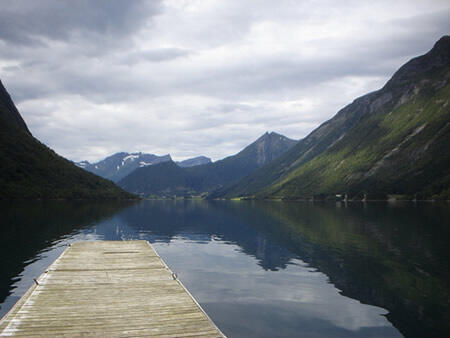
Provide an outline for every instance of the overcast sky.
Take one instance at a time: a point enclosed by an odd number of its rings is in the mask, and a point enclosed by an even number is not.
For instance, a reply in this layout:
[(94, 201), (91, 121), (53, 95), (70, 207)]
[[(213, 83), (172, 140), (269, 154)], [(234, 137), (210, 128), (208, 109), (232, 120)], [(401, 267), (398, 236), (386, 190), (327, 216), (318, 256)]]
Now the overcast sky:
[(404, 62), (428, 51), (440, 37), (450, 33), (450, 0), (391, 1), (211, 0), (124, 1), (120, 0), (73, 1), (53, 0), (0, 0), (0, 77), (15, 102), (34, 136), (68, 159), (96, 161), (118, 151), (141, 151), (163, 155), (169, 153), (177, 160), (199, 155), (206, 155), (216, 160), (235, 153), (267, 131), (275, 131), (299, 140), (357, 97), (381, 87)]

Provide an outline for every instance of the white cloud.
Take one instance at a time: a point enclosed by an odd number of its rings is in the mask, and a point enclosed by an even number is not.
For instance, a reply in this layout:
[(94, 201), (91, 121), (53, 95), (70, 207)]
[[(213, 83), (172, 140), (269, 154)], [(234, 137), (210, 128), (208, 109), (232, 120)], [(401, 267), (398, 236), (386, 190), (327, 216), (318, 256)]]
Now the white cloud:
[[(64, 156), (76, 160), (97, 160), (116, 151), (143, 151), (160, 154), (171, 153), (176, 160), (202, 154), (217, 159), (237, 152), (267, 130), (280, 132), (291, 138), (301, 138), (358, 96), (379, 88), (406, 61), (429, 50), (437, 39), (450, 31), (448, 20), (450, 9), (449, 1), (378, 1), (372, 4), (358, 1), (335, 2), (329, 1), (261, 1), (191, 0), (110, 2), (88, 1), (76, 6), (70, 1), (47, 1), (34, 12), (27, 1), (15, 1), (0, 10), (0, 18), (5, 18), (0, 35), (0, 75), (34, 135)], [(83, 13), (90, 8), (95, 15), (84, 18)]]

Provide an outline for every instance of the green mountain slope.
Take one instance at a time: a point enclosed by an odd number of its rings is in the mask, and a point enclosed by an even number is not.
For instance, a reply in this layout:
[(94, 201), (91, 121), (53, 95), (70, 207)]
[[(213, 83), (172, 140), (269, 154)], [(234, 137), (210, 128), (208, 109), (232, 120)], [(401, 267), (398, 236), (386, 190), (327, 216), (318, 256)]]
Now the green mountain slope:
[(76, 167), (73, 163), (63, 158), (34, 138), (31, 134), (2, 83), (0, 81), (0, 157), (2, 161), (0, 168), (0, 199), (47, 199), (64, 198), (103, 199), (136, 198), (119, 188), (110, 181), (105, 180), (80, 168)]
[(293, 146), (297, 142), (273, 132), (264, 134), (260, 138), (237, 154), (215, 162), (192, 167), (180, 168), (174, 162), (163, 163), (137, 169), (125, 178), (118, 182), (118, 185), (131, 192), (146, 195), (160, 195), (165, 196), (182, 195), (187, 196), (208, 193), (217, 189), (235, 182), (243, 177), (248, 175), (256, 169), (271, 161), (279, 156)]
[(446, 36), (438, 41), (429, 53), (411, 60), (399, 69), (382, 89), (359, 98), (344, 108), (278, 159), (256, 171), (230, 188), (223, 190), (213, 197), (253, 196), (260, 198), (286, 198), (290, 199), (332, 196), (346, 193), (354, 197), (362, 197), (366, 194), (375, 197), (384, 197), (388, 194), (416, 195), (420, 198), (427, 197), (449, 198), (450, 176), (450, 157), (447, 152), (450, 147), (450, 107), (449, 103), (450, 93), (449, 85), (450, 71), (450, 37)]

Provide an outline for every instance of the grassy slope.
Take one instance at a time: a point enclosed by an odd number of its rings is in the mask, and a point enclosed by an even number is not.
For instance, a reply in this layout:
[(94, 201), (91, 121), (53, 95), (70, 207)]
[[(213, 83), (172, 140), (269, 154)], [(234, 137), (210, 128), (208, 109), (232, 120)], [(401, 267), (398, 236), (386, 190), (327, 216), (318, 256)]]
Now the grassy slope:
[(450, 197), (450, 172), (450, 159), (447, 153), (450, 148), (450, 107), (449, 103), (450, 93), (450, 84), (435, 92), (431, 85), (424, 84), (419, 93), (414, 99), (398, 107), (391, 112), (381, 111), (364, 120), (341, 140), (328, 150), (292, 172), (281, 181), (271, 186), (259, 195), (266, 197), (283, 197), (300, 198), (320, 194), (349, 193), (353, 195), (365, 193), (374, 194), (386, 193), (397, 194), (419, 194), (444, 198)]
[[(348, 192), (354, 194), (371, 193), (384, 195), (388, 193), (438, 195), (443, 198), (448, 195), (449, 180), (448, 175), (448, 138), (448, 87), (442, 88), (444, 83), (449, 81), (450, 38), (446, 36), (438, 41), (429, 53), (413, 59), (401, 67), (382, 89), (359, 98), (341, 110), (331, 119), (323, 124), (286, 153), (235, 184), (219, 192), (215, 197), (255, 196), (260, 197), (308, 198), (314, 195)], [(408, 138), (414, 131), (425, 123), (423, 130)], [(398, 145), (400, 150), (394, 150)]]
[(357, 99), (353, 102), (339, 111), (332, 119), (324, 123), (290, 149), (271, 162), (256, 170), (250, 175), (246, 177), (234, 184), (216, 192), (213, 197), (223, 197), (246, 196), (252, 195), (260, 191), (265, 187), (280, 179), (296, 168), (307, 162), (327, 149), (330, 145), (334, 143), (357, 123), (363, 115), (368, 113), (369, 109), (369, 104), (377, 92), (373, 92)]

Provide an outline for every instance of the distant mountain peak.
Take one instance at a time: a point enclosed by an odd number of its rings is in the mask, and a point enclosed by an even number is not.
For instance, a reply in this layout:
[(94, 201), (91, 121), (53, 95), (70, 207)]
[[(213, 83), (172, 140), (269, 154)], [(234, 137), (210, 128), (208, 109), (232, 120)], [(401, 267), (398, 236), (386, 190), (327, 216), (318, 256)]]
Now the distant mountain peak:
[(84, 169), (85, 168), (89, 165), (90, 165), (90, 162), (86, 160), (82, 160), (84, 161), (75, 162), (73, 163), (79, 167)]
[(269, 132), (267, 131), (254, 142), (245, 148), (241, 153), (245, 154), (248, 153), (254, 153), (255, 158), (258, 165), (262, 165), (271, 161), (287, 150), (291, 147), (296, 144), (297, 141), (288, 138), (282, 135), (275, 132)]
[(435, 43), (433, 49), (438, 49), (436, 50), (443, 48), (449, 48), (450, 44), (450, 35), (444, 35)]
[(267, 131), (257, 139), (254, 143), (263, 142), (263, 141), (279, 139), (284, 140), (290, 140), (294, 142), (296, 142), (295, 140), (289, 139), (289, 138), (285, 136), (280, 134), (273, 131), (269, 132), (270, 131)]
[[(392, 77), (381, 89), (357, 98), (350, 104), (341, 109), (334, 117), (322, 124), (280, 157), (254, 172), (232, 186), (218, 193), (214, 197), (256, 196), (258, 198), (279, 198), (298, 199), (311, 198), (315, 195), (333, 197), (344, 192), (359, 198), (372, 194), (378, 198), (384, 194), (393, 194), (439, 198), (449, 198), (450, 194), (449, 157), (446, 151), (449, 147), (450, 67), (450, 36), (446, 35), (437, 41), (432, 49), (425, 54), (412, 59), (399, 68)], [(270, 139), (266, 133), (262, 140)]]
[[(117, 183), (126, 190), (146, 195), (175, 196), (184, 195), (188, 196), (206, 194), (230, 184), (248, 175), (256, 169), (287, 151), (297, 142), (274, 132), (266, 132), (255, 141), (236, 154), (215, 162), (202, 165), (197, 165), (189, 167), (183, 167), (179, 165), (176, 169), (173, 163), (164, 163), (145, 168), (139, 168)], [(203, 157), (203, 159), (211, 160)]]
[(169, 154), (161, 156), (139, 152), (127, 153), (129, 152), (118, 152), (98, 162), (91, 164), (90, 163), (84, 166), (80, 165), (79, 166), (86, 170), (102, 177), (116, 182), (129, 174), (133, 171), (138, 168), (172, 160)]

